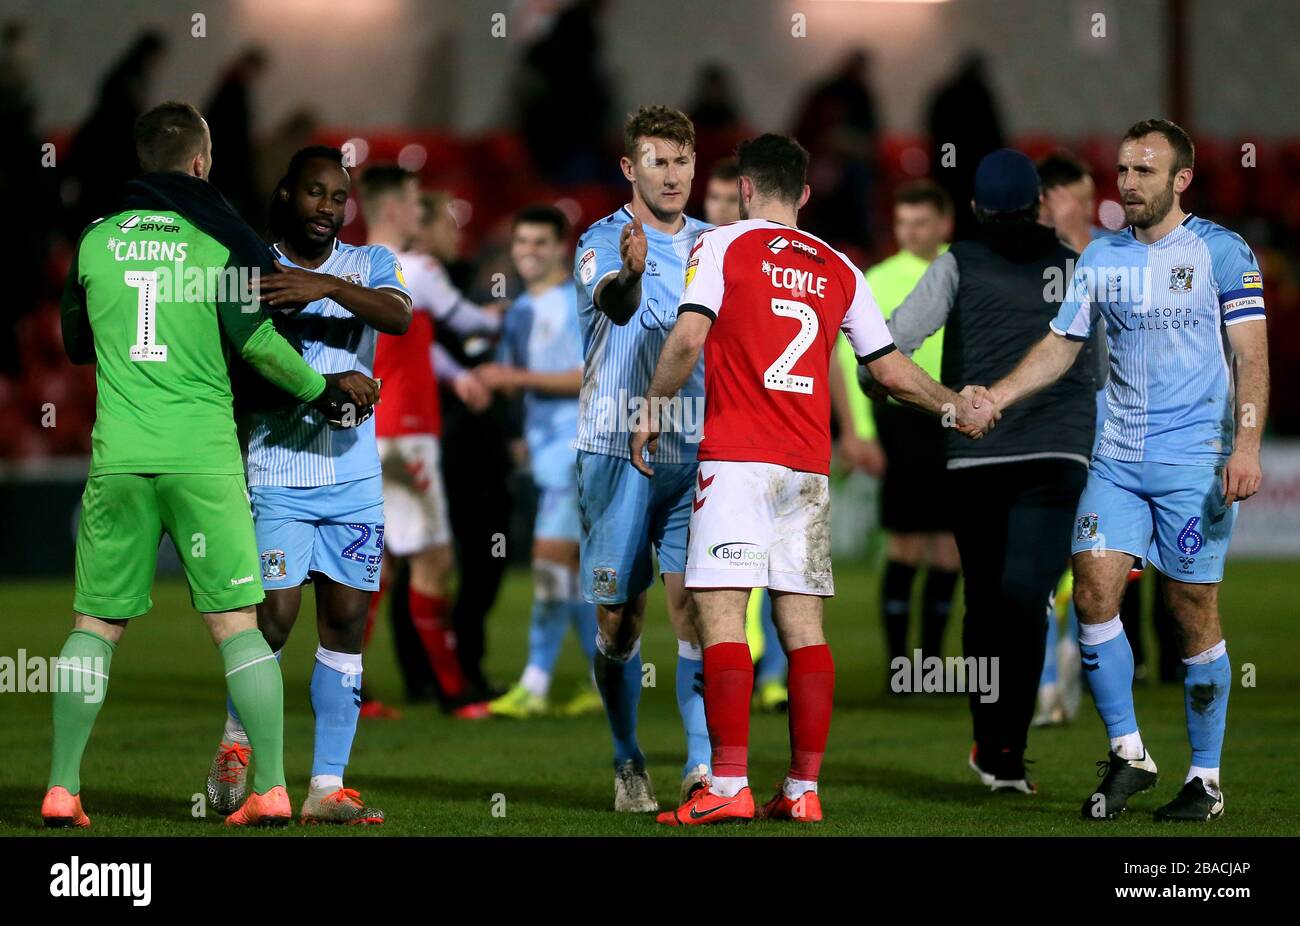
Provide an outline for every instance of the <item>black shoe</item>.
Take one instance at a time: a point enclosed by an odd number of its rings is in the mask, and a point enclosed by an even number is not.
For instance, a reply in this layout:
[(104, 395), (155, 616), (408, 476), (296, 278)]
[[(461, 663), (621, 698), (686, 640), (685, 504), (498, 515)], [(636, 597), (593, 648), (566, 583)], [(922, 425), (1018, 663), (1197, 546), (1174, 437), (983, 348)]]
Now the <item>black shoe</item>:
[(1155, 821), (1208, 822), (1220, 818), (1224, 811), (1224, 801), (1221, 792), (1217, 796), (1208, 789), (1200, 777), (1195, 777), (1185, 784), (1177, 796), (1171, 801), (1154, 812)]
[(485, 681), (481, 684), (471, 684), (464, 696), (465, 700), (476, 702), (485, 702), (494, 700), (507, 693), (509, 689)]
[(428, 704), (440, 704), (442, 700), (440, 691), (435, 683), (427, 682), (408, 686), (406, 694), (406, 702), (411, 705)]
[(987, 761), (980, 755), (978, 746), (973, 746), (969, 758), (969, 766), (980, 778), (982, 783), (993, 792), (1016, 792), (1029, 795), (1037, 794), (1037, 787), (1028, 779), (1023, 754), (1016, 754), (1009, 751), (995, 754), (992, 761)]
[(1130, 761), (1119, 756), (1113, 750), (1108, 753), (1108, 760), (1097, 762), (1099, 776), (1103, 777), (1102, 782), (1083, 804), (1081, 810), (1083, 818), (1091, 820), (1110, 820), (1125, 812), (1129, 798), (1156, 785), (1158, 769), (1146, 750), (1140, 760)]

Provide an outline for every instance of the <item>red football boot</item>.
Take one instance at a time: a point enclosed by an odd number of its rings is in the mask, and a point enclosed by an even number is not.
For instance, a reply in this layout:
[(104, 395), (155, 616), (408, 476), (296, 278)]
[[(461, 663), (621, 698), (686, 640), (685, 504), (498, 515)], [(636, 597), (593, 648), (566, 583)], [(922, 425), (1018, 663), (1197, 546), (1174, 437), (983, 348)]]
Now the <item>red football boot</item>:
[(733, 797), (722, 797), (711, 792), (706, 778), (704, 787), (697, 788), (687, 801), (675, 810), (662, 812), (656, 818), (658, 823), (671, 826), (693, 826), (729, 822), (749, 822), (754, 819), (755, 809), (751, 789), (745, 786)]

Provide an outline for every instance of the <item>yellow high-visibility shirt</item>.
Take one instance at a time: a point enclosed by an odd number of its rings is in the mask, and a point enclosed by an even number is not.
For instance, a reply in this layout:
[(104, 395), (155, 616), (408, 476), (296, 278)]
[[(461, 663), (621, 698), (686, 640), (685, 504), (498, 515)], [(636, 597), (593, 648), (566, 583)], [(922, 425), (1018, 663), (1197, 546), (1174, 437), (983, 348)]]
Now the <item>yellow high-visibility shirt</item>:
[[(869, 268), (864, 275), (886, 320), (915, 288), (931, 263), (907, 251), (901, 251)], [(875, 437), (876, 430), (871, 403), (858, 384), (856, 356), (842, 333), (838, 338), (837, 354), (846, 379), (846, 390), (857, 436), (866, 441)], [(942, 357), (943, 328), (939, 328), (910, 358), (935, 379), (939, 380)], [(940, 247), (940, 253), (946, 252), (947, 244)]]

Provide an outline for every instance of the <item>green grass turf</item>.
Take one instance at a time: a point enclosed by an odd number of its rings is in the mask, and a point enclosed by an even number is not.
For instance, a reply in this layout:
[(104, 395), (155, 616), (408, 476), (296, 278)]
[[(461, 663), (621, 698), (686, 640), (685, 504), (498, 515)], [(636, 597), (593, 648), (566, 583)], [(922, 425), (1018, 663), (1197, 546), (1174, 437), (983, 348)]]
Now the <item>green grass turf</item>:
[[(1105, 736), (1087, 697), (1074, 725), (1030, 733), (1031, 773), (1041, 789), (1037, 796), (991, 795), (980, 788), (966, 764), (970, 728), (963, 698), (937, 695), (898, 699), (885, 696), (875, 570), (849, 564), (837, 565), (839, 596), (828, 604), (828, 630), (837, 662), (837, 702), (821, 789), (828, 822), (817, 828), (765, 823), (703, 830), (703, 835), (1002, 835), (1297, 834), (1300, 826), (1295, 769), (1300, 747), (1296, 564), (1231, 564), (1221, 597), (1235, 675), (1225, 756), (1227, 813), (1209, 827), (1155, 826), (1149, 812), (1177, 792), (1188, 761), (1181, 686), (1139, 685), (1137, 706), (1144, 737), (1162, 769), (1158, 791), (1139, 796), (1125, 820), (1091, 824), (1077, 819), (1078, 807), (1095, 782), (1094, 761), (1105, 757)], [(401, 719), (362, 721), (347, 781), (388, 814), (388, 824), (366, 831), (294, 827), (257, 836), (314, 835), (680, 835), (645, 818), (613, 814), (608, 732), (603, 716), (523, 722), (453, 720), (426, 706), (404, 707)], [(165, 581), (155, 589), (155, 609), (128, 632), (113, 661), (110, 691), (81, 770), (85, 806), (99, 835), (210, 835), (227, 833), (219, 817), (191, 815), (224, 719), (221, 664), (179, 581)], [(51, 702), (47, 694), (0, 693), (0, 835), (43, 833), (37, 811), (48, 771)], [(650, 603), (643, 657), (657, 667), (657, 686), (646, 691), (641, 706), (641, 742), (662, 802), (676, 799), (683, 746), (674, 693), (675, 648), (656, 591)], [(69, 626), (70, 583), (6, 583), (0, 625), (0, 656), (57, 654)], [(302, 621), (286, 652), (286, 761), (292, 798), (303, 798), (311, 757), (312, 722), (307, 687), (316, 640), (310, 618)], [(490, 623), (490, 673), (501, 681), (514, 680), (524, 661), (530, 584), (526, 572), (511, 572)], [(785, 716), (754, 716), (750, 775), (761, 801), (785, 773), (787, 738)], [(396, 704), (402, 691), (386, 627), (380, 626), (367, 662), (366, 682), (378, 696)], [(576, 643), (570, 635), (557, 671), (556, 693), (564, 697), (584, 678)], [(1256, 687), (1240, 685), (1246, 663), (1255, 666)], [(958, 621), (949, 628), (948, 652), (959, 649)]]

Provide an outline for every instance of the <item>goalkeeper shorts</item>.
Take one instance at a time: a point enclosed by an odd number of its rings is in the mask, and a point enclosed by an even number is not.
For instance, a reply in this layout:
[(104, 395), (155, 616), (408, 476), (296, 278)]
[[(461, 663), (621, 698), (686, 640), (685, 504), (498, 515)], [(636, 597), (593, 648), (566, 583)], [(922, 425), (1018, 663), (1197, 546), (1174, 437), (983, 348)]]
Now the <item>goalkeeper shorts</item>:
[(193, 606), (202, 613), (230, 611), (256, 604), (265, 598), (258, 573), (259, 559), (244, 475), (176, 474), (108, 474), (89, 477), (84, 491), (77, 536), (74, 609), (81, 614), (108, 619), (132, 618), (147, 613), (154, 605), (150, 596), (162, 535), (171, 536), (187, 577)]

